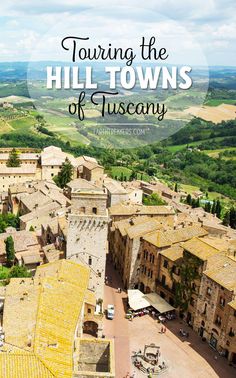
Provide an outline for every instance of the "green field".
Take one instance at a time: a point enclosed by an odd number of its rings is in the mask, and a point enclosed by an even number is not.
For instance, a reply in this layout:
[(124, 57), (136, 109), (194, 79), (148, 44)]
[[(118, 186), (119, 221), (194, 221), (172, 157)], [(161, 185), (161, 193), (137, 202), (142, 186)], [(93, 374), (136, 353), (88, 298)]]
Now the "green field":
[(13, 130), (13, 131), (17, 131), (23, 133), (23, 134), (28, 133), (33, 131), (34, 126), (36, 122), (34, 118), (29, 116), (30, 117), (24, 117), (10, 121), (8, 121)]
[[(112, 166), (110, 169), (110, 173), (113, 178), (115, 178), (115, 176), (118, 180), (122, 178), (122, 173), (123, 175), (123, 179), (129, 181), (130, 177), (132, 173), (132, 170), (126, 167), (118, 166)], [(144, 173), (138, 173), (138, 175), (137, 179), (142, 179), (146, 181), (150, 181), (151, 177)]]
[(209, 99), (211, 100), (207, 100), (204, 104), (204, 105), (211, 106), (218, 106), (222, 104), (226, 104), (235, 105), (236, 103), (236, 99)]
[[(216, 158), (218, 158), (220, 153), (222, 153), (226, 151), (236, 151), (236, 147), (227, 147), (222, 149), (208, 150), (203, 150), (202, 152), (206, 154), (211, 157)], [(234, 161), (235, 157), (226, 158), (228, 157), (224, 157), (222, 158), (226, 160), (229, 159), (233, 159)]]

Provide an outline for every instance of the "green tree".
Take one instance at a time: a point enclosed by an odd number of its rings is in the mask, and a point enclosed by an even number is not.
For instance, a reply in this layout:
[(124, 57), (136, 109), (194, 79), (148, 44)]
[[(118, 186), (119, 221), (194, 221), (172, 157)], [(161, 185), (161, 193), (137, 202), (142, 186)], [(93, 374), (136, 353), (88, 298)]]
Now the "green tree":
[(186, 198), (186, 203), (189, 205), (193, 204), (192, 203), (192, 198), (190, 194), (188, 194)]
[(180, 281), (176, 281), (173, 275), (173, 271), (170, 269), (170, 275), (174, 284), (175, 290), (175, 306), (179, 308), (181, 313), (187, 310), (191, 298), (194, 291), (194, 286), (193, 284), (196, 279), (199, 278), (199, 274), (198, 269), (200, 264), (200, 260), (193, 256), (185, 255), (182, 260), (181, 265), (179, 265), (179, 269)]
[(13, 148), (9, 154), (9, 157), (6, 164), (8, 168), (9, 167), (19, 167), (21, 164), (18, 154), (15, 148)]
[(6, 213), (8, 214), (0, 214), (0, 233), (1, 233), (5, 232), (6, 228), (10, 226), (15, 228), (19, 228), (19, 222), (20, 224), (19, 215), (15, 215), (11, 213)]
[(132, 172), (129, 178), (130, 181), (135, 180), (137, 178), (137, 174), (133, 169)]
[(211, 209), (211, 213), (214, 214), (216, 213), (216, 202), (217, 201), (213, 200), (213, 204)]
[(14, 239), (13, 241), (13, 239), (11, 235), (5, 239), (6, 256), (8, 265), (9, 264), (12, 264), (15, 258)]
[(233, 207), (231, 207), (229, 215), (229, 223), (230, 227), (233, 227), (231, 228), (236, 229), (236, 209)]
[(29, 229), (29, 231), (35, 231), (34, 227), (31, 225)]
[(224, 216), (223, 219), (223, 225), (228, 226), (229, 226), (230, 222), (230, 211), (227, 211)]
[(205, 207), (204, 208), (206, 212), (210, 213), (211, 211), (211, 204), (208, 200), (205, 204)]
[(149, 206), (153, 206), (166, 205), (166, 202), (156, 193), (152, 193), (150, 196), (146, 197), (143, 198), (143, 204)]
[(176, 182), (175, 185), (174, 191), (177, 192), (178, 192), (178, 184)]
[(222, 217), (221, 216), (221, 211), (222, 209), (221, 204), (219, 198), (216, 203), (216, 207), (215, 212), (218, 218)]
[(25, 266), (22, 266), (16, 265), (12, 267), (9, 272), (8, 277), (11, 278), (31, 277), (31, 275), (27, 270)]
[(192, 199), (192, 206), (193, 208), (197, 208), (200, 207), (200, 201), (198, 197), (195, 201), (195, 199)]
[(58, 174), (58, 175), (54, 177), (54, 181), (58, 187), (59, 186), (60, 188), (64, 188), (68, 182), (70, 182), (72, 178), (73, 174), (73, 167), (71, 163), (67, 157), (65, 161), (62, 165), (61, 169)]

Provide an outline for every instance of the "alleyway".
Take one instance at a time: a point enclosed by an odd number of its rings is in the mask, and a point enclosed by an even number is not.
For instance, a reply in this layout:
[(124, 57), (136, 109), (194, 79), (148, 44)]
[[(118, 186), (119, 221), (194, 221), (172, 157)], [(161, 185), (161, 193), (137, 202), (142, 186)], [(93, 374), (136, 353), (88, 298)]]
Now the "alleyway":
[(116, 378), (124, 378), (129, 370), (130, 360), (129, 334), (128, 323), (124, 316), (125, 315), (123, 299), (128, 296), (122, 291), (122, 293), (118, 293), (117, 290), (118, 287), (122, 288), (121, 280), (120, 280), (119, 276), (112, 266), (108, 261), (107, 266), (106, 276), (108, 277), (108, 285), (105, 286), (104, 305), (106, 309), (108, 304), (113, 304), (115, 307), (115, 316), (113, 320), (106, 319), (104, 323), (104, 333), (107, 338), (114, 338), (115, 345), (116, 363)]

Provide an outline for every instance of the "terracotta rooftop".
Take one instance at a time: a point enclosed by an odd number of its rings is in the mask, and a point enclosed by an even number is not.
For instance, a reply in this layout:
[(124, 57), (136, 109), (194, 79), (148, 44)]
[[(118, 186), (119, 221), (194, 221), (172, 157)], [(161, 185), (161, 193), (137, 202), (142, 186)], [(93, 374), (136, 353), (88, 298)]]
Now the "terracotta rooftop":
[(51, 212), (61, 209), (61, 205), (56, 202), (52, 201), (48, 203), (47, 204), (36, 209), (27, 214), (21, 216), (20, 219), (23, 222), (27, 222), (33, 219), (41, 216), (45, 216), (46, 218), (47, 214), (49, 217)]
[(168, 206), (148, 206), (136, 204), (124, 203), (120, 203), (122, 204), (117, 204), (110, 207), (109, 212), (111, 216), (118, 215), (125, 215), (129, 216), (136, 215), (174, 215), (175, 213), (172, 207)]
[(81, 178), (76, 178), (68, 183), (67, 186), (73, 190), (77, 191), (82, 190), (96, 190), (103, 191), (103, 189), (102, 188), (97, 186), (91, 182)]
[(168, 259), (174, 262), (181, 259), (183, 256), (183, 248), (179, 245), (174, 245), (169, 248), (165, 249), (159, 253)]
[(111, 194), (127, 194), (127, 190), (121, 185), (121, 183), (115, 180), (110, 179), (106, 179), (105, 181), (104, 179), (104, 185)]
[(81, 156), (77, 158), (76, 158), (78, 165), (78, 166), (82, 165), (86, 162), (90, 162), (98, 164), (97, 160), (95, 158), (83, 155), (84, 156)]
[(61, 148), (53, 146), (49, 146), (49, 147), (44, 148), (42, 152), (41, 153), (41, 164), (42, 166), (46, 166), (50, 165), (61, 166), (65, 161), (67, 157), (70, 160), (71, 164), (76, 167), (78, 165), (77, 161), (75, 157), (69, 154), (62, 151)]
[(144, 236), (145, 235), (148, 233), (153, 232), (153, 231), (161, 228), (161, 227), (160, 223), (157, 220), (150, 218), (145, 222), (144, 222), (131, 226), (127, 229), (127, 233), (130, 239), (131, 239)]
[[(73, 371), (73, 362), (74, 342), (75, 332), (77, 324), (87, 292), (87, 288), (89, 280), (89, 270), (85, 267), (75, 263), (63, 260), (54, 263), (50, 263), (37, 268), (35, 279), (22, 279), (20, 278), (11, 280), (6, 290), (3, 324), (3, 328), (6, 342), (22, 348), (22, 349), (31, 351), (31, 355), (33, 359), (24, 359), (25, 353), (21, 354), (17, 361), (14, 358), (14, 354), (0, 354), (1, 369), (8, 369), (12, 366), (12, 372), (7, 372), (8, 375), (1, 375), (7, 378), (33, 378), (35, 375), (28, 375), (33, 363), (37, 364), (35, 377), (46, 378), (50, 377), (65, 378), (71, 378)], [(43, 364), (40, 366), (39, 360)]]
[(21, 203), (30, 211), (34, 210), (39, 207), (43, 206), (51, 202), (52, 200), (52, 199), (44, 194), (40, 191), (36, 191), (30, 194), (25, 194), (25, 195), (21, 197)]
[(214, 256), (220, 252), (219, 249), (216, 248), (209, 244), (203, 239), (198, 238), (196, 237), (182, 244), (182, 246), (184, 249), (197, 257), (202, 260), (205, 261), (212, 256)]
[(203, 236), (209, 234), (202, 227), (196, 226), (190, 226), (186, 227), (174, 230), (162, 231), (155, 231), (145, 236), (144, 237), (144, 241), (145, 240), (159, 248), (170, 246), (175, 243), (183, 242), (197, 236)]
[(235, 310), (236, 310), (236, 299), (235, 299), (227, 304), (231, 307)]
[(103, 170), (104, 168), (100, 165), (97, 163), (90, 161), (86, 161), (82, 164), (84, 168), (85, 167), (89, 170), (98, 169), (96, 168), (101, 169)]
[(23, 230), (19, 231), (14, 230), (14, 232), (5, 232), (0, 234), (0, 254), (5, 254), (5, 244), (4, 242), (8, 236), (12, 236), (12, 237), (14, 241), (14, 248), (16, 253), (23, 251), (28, 250), (30, 246), (38, 246), (39, 244), (38, 239), (35, 232)]
[(236, 261), (235, 261), (228, 257), (223, 254), (220, 253), (212, 258), (209, 264), (210, 268), (204, 271), (204, 275), (216, 282), (218, 284), (227, 289), (236, 293)]

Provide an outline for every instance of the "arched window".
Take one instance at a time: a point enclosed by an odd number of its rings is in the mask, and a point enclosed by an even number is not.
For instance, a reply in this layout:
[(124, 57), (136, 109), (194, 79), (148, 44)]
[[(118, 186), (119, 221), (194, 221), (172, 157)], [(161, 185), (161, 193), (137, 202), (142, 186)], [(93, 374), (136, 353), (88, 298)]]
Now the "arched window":
[(92, 213), (95, 214), (97, 214), (97, 208), (95, 207), (92, 208)]
[(85, 214), (85, 207), (80, 207), (79, 212), (83, 214)]

